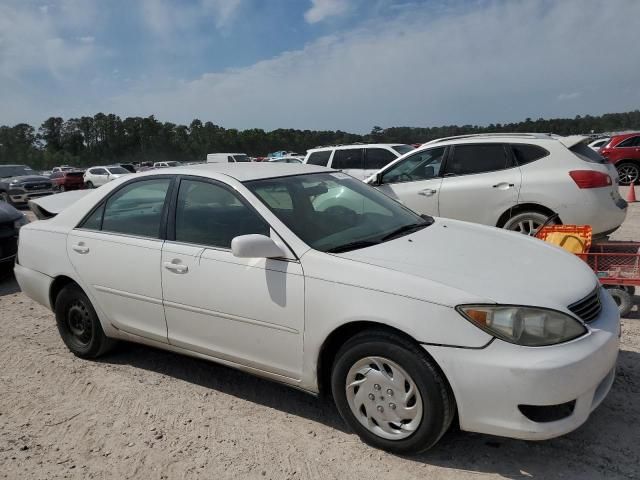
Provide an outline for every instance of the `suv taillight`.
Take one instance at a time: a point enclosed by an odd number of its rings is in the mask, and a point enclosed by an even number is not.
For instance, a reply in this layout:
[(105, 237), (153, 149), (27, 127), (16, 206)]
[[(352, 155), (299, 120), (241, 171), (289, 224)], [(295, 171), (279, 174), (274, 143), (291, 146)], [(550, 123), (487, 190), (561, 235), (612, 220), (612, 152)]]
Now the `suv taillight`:
[(610, 176), (604, 173), (590, 170), (575, 170), (568, 173), (580, 189), (597, 188), (611, 186), (612, 184), (612, 180)]

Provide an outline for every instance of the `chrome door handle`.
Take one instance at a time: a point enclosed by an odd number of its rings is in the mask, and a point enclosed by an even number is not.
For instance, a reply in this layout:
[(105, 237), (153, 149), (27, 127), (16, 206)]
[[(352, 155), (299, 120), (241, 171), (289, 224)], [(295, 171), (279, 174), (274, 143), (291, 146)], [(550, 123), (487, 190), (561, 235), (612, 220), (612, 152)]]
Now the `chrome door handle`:
[(511, 183), (502, 182), (492, 186), (492, 188), (497, 188), (506, 189), (515, 187), (515, 184)]
[(418, 195), (427, 196), (431, 196), (437, 193), (437, 190), (431, 189), (425, 189), (418, 192)]
[(164, 268), (171, 271), (175, 273), (183, 274), (188, 272), (188, 266), (182, 264), (170, 262), (164, 262), (163, 264)]
[(89, 248), (85, 246), (83, 242), (79, 242), (79, 243), (72, 245), (72, 249), (76, 252), (82, 254), (84, 254), (89, 253), (90, 249)]

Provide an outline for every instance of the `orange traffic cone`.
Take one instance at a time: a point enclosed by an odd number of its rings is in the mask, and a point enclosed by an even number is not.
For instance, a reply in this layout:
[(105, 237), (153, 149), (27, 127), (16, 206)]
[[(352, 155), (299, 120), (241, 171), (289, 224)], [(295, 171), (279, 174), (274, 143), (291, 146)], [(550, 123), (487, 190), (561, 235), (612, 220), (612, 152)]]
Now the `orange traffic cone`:
[(629, 188), (629, 190), (627, 196), (627, 202), (631, 203), (637, 201), (634, 187), (634, 182), (631, 182)]

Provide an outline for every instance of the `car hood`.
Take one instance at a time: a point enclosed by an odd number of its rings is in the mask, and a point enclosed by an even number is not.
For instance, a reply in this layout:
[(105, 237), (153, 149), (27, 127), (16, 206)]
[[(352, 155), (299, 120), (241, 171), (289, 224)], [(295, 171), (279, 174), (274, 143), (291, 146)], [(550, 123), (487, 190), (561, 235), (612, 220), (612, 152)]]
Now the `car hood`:
[(539, 306), (557, 309), (562, 309), (588, 295), (598, 283), (594, 273), (581, 259), (559, 248), (524, 235), (495, 228), (447, 219), (437, 218), (434, 224), (410, 235), (374, 246), (341, 254), (341, 257), (417, 277), (454, 288), (489, 302)]
[(5, 202), (0, 202), (0, 223), (16, 220), (22, 217), (23, 215), (21, 212), (12, 206)]
[(50, 182), (50, 179), (44, 176), (38, 175), (29, 175), (25, 176), (20, 176), (4, 178), (1, 180), (8, 183), (13, 181), (28, 182)]

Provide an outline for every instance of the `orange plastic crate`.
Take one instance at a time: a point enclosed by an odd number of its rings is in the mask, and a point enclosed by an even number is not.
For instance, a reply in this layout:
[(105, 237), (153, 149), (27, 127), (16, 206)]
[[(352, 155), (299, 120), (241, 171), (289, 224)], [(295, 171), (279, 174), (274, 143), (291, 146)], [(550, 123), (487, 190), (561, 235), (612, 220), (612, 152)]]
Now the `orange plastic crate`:
[(546, 242), (559, 246), (572, 253), (580, 254), (588, 252), (591, 246), (592, 240), (592, 227), (588, 225), (550, 225), (544, 227), (537, 232), (536, 237)]

